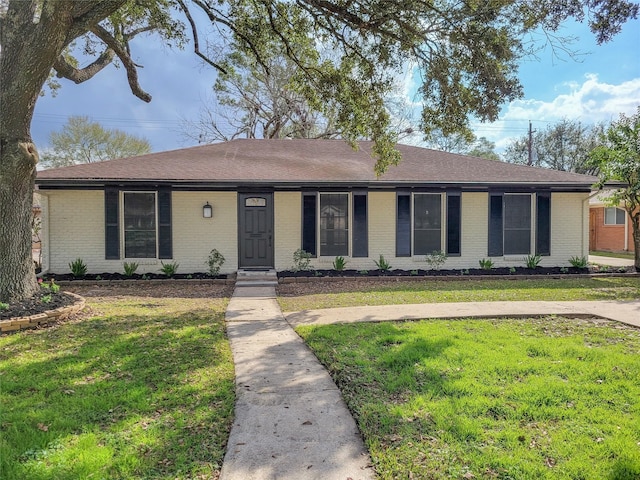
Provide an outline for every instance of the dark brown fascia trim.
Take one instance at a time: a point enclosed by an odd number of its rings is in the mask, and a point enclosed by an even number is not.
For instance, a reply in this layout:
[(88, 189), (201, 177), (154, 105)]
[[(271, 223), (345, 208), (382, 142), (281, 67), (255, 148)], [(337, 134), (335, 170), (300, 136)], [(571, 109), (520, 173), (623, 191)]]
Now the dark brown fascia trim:
[[(588, 184), (530, 182), (520, 183), (516, 182), (484, 183), (459, 182), (431, 183), (409, 181), (401, 182), (386, 181), (294, 182), (272, 182), (268, 181), (250, 182), (206, 182), (158, 181), (120, 180), (116, 181), (100, 180), (72, 180), (36, 179), (36, 184), (39, 190), (58, 190), (62, 189), (89, 190), (102, 189), (107, 186), (131, 189), (153, 189), (161, 187), (169, 187), (176, 191), (238, 191), (243, 190), (247, 191), (266, 190), (272, 191), (327, 190), (381, 190), (394, 191), (398, 189), (434, 191), (443, 191), (449, 189), (458, 189), (462, 191), (478, 192), (495, 190), (508, 191), (530, 191), (549, 190), (559, 192), (589, 192), (593, 190), (593, 186)], [(607, 187), (624, 185), (607, 183)]]

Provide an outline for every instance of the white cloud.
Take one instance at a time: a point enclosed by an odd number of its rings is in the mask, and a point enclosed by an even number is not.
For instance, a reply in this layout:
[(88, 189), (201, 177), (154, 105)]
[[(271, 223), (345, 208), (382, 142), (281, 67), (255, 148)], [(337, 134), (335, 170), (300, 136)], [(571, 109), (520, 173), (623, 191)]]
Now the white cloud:
[(583, 83), (573, 82), (560, 85), (558, 89), (561, 93), (551, 100), (525, 99), (512, 102), (506, 106), (499, 120), (491, 124), (476, 124), (476, 132), (477, 136), (484, 136), (496, 143), (497, 150), (502, 150), (513, 139), (525, 135), (528, 129), (528, 122), (532, 121), (534, 128), (544, 128), (565, 118), (579, 121), (586, 125), (602, 122), (609, 122), (618, 118), (621, 113), (634, 114), (640, 102), (640, 78), (635, 78), (616, 85), (600, 82), (597, 74), (586, 74)]

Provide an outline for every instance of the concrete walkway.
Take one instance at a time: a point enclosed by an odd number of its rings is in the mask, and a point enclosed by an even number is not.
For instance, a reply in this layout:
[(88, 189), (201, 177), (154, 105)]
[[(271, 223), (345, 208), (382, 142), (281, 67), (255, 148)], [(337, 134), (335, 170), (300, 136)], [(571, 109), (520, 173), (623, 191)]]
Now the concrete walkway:
[(617, 321), (640, 328), (640, 300), (633, 301), (571, 301), (567, 302), (523, 301), (448, 303), (369, 306), (288, 312), (284, 314), (289, 324), (295, 327), (299, 325), (388, 321), (408, 319), (439, 318), (470, 318), (503, 317), (507, 318), (551, 315), (555, 314), (573, 317), (599, 317)]
[(234, 420), (221, 474), (221, 480), (316, 479), (322, 480), (371, 479), (375, 477), (369, 458), (356, 425), (331, 377), (285, 320), (276, 301), (274, 287), (237, 287), (226, 312), (227, 328), (235, 364), (237, 397)]
[(371, 479), (375, 478), (369, 457), (355, 423), (332, 379), (313, 354), (293, 330), (296, 325), (387, 321), (407, 319), (481, 317), (525, 317), (555, 314), (578, 317), (601, 317), (640, 327), (640, 301), (512, 302), (447, 303), (338, 308), (292, 312), (283, 315), (276, 301), (274, 286), (237, 286), (226, 313), (227, 329), (235, 363), (237, 396), (234, 419), (220, 480), (294, 480), (320, 479), (324, 480)]

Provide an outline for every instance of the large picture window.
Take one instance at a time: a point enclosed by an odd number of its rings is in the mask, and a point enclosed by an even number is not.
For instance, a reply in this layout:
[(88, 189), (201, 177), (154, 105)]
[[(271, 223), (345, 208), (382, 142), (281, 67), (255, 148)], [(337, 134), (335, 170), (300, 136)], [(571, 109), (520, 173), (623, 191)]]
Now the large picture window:
[(532, 210), (533, 198), (537, 200), (535, 252), (540, 255), (550, 255), (550, 232), (551, 198), (548, 192), (539, 192), (535, 197), (529, 194), (491, 193), (489, 201), (489, 225), (488, 252), (489, 256), (516, 255), (528, 255), (533, 253), (532, 242), (532, 237), (534, 221)]
[(396, 256), (428, 255), (436, 251), (445, 251), (446, 255), (457, 256), (461, 254), (461, 196), (460, 191), (451, 191), (444, 195), (440, 193), (420, 193), (398, 192), (396, 199)]
[(320, 196), (320, 256), (348, 256), (349, 252), (349, 195), (340, 193), (322, 193)]
[(124, 252), (126, 258), (156, 258), (157, 252), (156, 194), (153, 192), (125, 192), (123, 202)]
[(302, 196), (302, 248), (314, 257), (321, 256), (333, 257), (338, 256), (368, 257), (368, 194), (364, 191), (350, 193), (332, 193), (304, 192)]

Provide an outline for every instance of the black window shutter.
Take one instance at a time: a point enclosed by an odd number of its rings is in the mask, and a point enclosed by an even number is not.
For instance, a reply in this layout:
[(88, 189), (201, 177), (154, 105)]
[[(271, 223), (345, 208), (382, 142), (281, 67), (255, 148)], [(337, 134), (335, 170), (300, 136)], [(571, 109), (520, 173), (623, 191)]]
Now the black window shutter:
[(367, 207), (367, 193), (353, 193), (353, 240), (352, 257), (368, 257), (368, 240)]
[(447, 247), (446, 254), (449, 256), (457, 256), (461, 255), (461, 196), (460, 192), (447, 192), (447, 228), (447, 239), (446, 243)]
[(404, 257), (411, 256), (411, 195), (408, 193), (397, 193), (396, 236), (396, 257)]
[(317, 195), (314, 193), (303, 193), (302, 218), (302, 249), (309, 253), (315, 257), (317, 254)]
[(489, 220), (488, 243), (488, 256), (503, 256), (503, 194), (490, 194), (489, 199)]
[(171, 211), (171, 205), (172, 195), (170, 189), (161, 189), (157, 191), (158, 207), (158, 255), (160, 259), (170, 259), (173, 257), (172, 252), (172, 225), (171, 220), (172, 216)]
[(116, 188), (105, 188), (104, 194), (105, 206), (105, 259), (110, 260), (120, 260), (120, 246), (119, 223), (119, 190)]
[(551, 197), (550, 192), (541, 192), (537, 194), (536, 221), (536, 255), (549, 256), (550, 252), (551, 230), (550, 232), (551, 214)]

